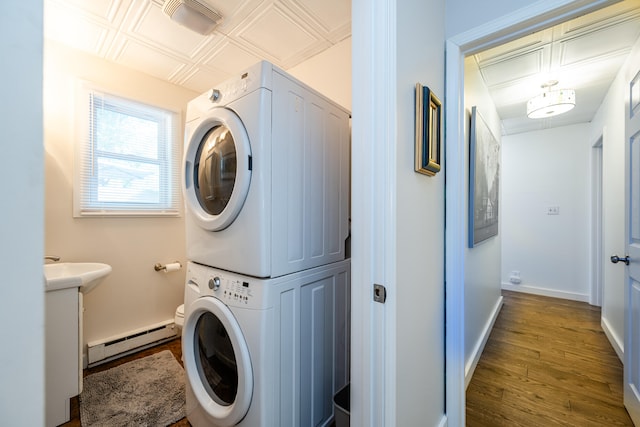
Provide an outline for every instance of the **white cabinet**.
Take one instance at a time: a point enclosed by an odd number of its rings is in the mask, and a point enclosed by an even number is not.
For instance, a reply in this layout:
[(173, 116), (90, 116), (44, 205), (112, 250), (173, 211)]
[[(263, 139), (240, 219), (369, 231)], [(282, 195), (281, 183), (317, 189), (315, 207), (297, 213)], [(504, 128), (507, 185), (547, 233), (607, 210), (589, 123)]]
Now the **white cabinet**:
[(82, 375), (81, 362), (79, 355), (81, 327), (81, 295), (76, 287), (49, 291), (45, 292), (45, 357), (46, 423), (47, 427), (60, 425), (70, 420), (70, 398), (79, 394), (81, 390)]

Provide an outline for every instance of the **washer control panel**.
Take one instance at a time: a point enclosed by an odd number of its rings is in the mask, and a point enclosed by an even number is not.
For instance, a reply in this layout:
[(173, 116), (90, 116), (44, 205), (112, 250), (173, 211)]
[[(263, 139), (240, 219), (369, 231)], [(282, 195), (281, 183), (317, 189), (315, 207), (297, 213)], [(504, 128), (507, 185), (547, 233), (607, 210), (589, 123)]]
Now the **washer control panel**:
[[(214, 286), (215, 296), (227, 302), (228, 301), (238, 302), (248, 304), (249, 300), (253, 298), (250, 282), (237, 279), (216, 276), (210, 279), (210, 282), (213, 282)], [(218, 286), (215, 286), (217, 282)]]
[(187, 279), (192, 283), (197, 284), (200, 291), (200, 296), (214, 296), (230, 306), (253, 308), (262, 308), (263, 304), (263, 291), (265, 287), (261, 280), (238, 275), (193, 263), (188, 263)]

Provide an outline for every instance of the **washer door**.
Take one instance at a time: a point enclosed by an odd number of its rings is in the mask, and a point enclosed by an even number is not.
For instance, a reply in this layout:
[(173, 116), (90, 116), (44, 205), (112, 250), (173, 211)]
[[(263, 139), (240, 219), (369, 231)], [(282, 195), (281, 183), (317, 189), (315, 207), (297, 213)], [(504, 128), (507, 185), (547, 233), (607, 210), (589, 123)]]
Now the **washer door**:
[(248, 348), (239, 325), (229, 308), (215, 297), (201, 297), (191, 305), (183, 330), (183, 356), (187, 379), (199, 404), (210, 417), (220, 426), (233, 426), (243, 419), (249, 409), (253, 391), (253, 373)]
[(186, 135), (183, 191), (188, 209), (202, 228), (211, 231), (221, 230), (229, 226), (241, 211), (248, 192), (251, 176), (251, 150), (248, 135), (239, 117), (233, 112), (224, 108), (215, 108), (210, 111), (207, 116), (194, 126), (194, 130)]

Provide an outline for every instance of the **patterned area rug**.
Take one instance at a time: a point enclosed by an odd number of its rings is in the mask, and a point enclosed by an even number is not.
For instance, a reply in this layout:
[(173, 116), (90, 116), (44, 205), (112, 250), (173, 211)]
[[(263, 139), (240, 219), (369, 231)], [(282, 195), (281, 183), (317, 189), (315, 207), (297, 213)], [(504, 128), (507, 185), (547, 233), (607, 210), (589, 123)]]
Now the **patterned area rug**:
[(92, 374), (84, 378), (83, 391), (80, 395), (80, 413), (82, 426), (129, 426), (164, 427), (185, 417), (185, 372), (169, 350), (165, 350), (156, 354), (126, 363), (108, 370)]

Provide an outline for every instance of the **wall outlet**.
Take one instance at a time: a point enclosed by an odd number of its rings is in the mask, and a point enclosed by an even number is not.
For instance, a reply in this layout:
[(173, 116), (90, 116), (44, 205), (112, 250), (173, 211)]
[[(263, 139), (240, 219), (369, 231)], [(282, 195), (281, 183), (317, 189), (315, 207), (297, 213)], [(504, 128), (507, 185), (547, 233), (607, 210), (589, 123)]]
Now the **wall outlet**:
[(559, 206), (549, 206), (547, 209), (547, 215), (559, 215)]
[(522, 281), (520, 275), (520, 271), (515, 270), (511, 272), (511, 274), (509, 280), (512, 284), (520, 284)]

